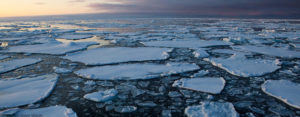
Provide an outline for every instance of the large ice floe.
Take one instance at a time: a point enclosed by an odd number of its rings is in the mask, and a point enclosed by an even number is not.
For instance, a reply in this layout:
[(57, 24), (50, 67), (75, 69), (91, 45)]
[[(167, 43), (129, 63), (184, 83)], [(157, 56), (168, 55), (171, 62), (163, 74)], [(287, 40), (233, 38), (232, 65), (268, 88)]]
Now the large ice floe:
[(58, 78), (59, 77), (55, 74), (46, 74), (48, 75), (44, 75), (35, 77), (18, 79), (13, 79), (15, 78), (9, 79), (1, 79), (0, 82), (0, 108), (7, 108), (25, 105), (34, 103), (42, 100), (48, 96), (51, 92), (55, 86)]
[(225, 80), (222, 78), (208, 77), (204, 77), (202, 78), (186, 78), (178, 80), (175, 81), (172, 86), (175, 87), (177, 87), (189, 89), (197, 91), (205, 92), (215, 94), (219, 94), (223, 89), (225, 85)]
[(245, 77), (258, 76), (264, 75), (264, 74), (273, 72), (281, 67), (277, 65), (280, 63), (279, 60), (275, 59), (276, 60), (255, 59), (249, 59), (245, 57), (245, 54), (239, 52), (235, 52), (231, 57), (227, 58), (205, 58), (204, 60), (211, 62), (213, 65), (225, 70), (230, 73), (234, 75)]
[(298, 109), (300, 109), (300, 84), (294, 83), (290, 81), (286, 80), (267, 80), (261, 87), (263, 91), (264, 92), (269, 95), (274, 97), (280, 100), (289, 105)]
[(84, 98), (92, 101), (99, 102), (103, 102), (111, 100), (117, 96), (118, 92), (117, 90), (113, 89), (107, 89), (109, 90), (95, 92), (88, 94), (84, 95)]
[(135, 61), (157, 60), (159, 60), (166, 59), (169, 55), (168, 56), (168, 52), (172, 51), (172, 49), (164, 48), (139, 47), (135, 48), (125, 47), (117, 47), (115, 48), (98, 48), (76, 53), (68, 54), (67, 56), (63, 57), (72, 61), (85, 63), (85, 64), (89, 65), (93, 65), (108, 64), (124, 62)]
[(196, 48), (212, 46), (224, 46), (232, 44), (224, 41), (207, 40), (189, 40), (187, 41), (157, 41), (141, 42), (146, 46), (162, 47), (166, 47), (181, 48)]
[(31, 109), (21, 109), (17, 108), (5, 110), (0, 112), (0, 116), (6, 117), (6, 116), (8, 117), (12, 116), (17, 117), (77, 117), (77, 114), (71, 109), (64, 106), (60, 106), (56, 105), (57, 106), (43, 107), (45, 108)]
[(39, 62), (43, 60), (39, 59), (31, 58), (24, 58), (22, 59), (15, 59), (7, 61), (1, 62), (0, 65), (0, 73), (3, 73), (11, 71), (16, 69), (22, 67), (34, 64)]
[(89, 79), (106, 80), (126, 80), (145, 79), (149, 79), (178, 73), (196, 70), (200, 68), (196, 64), (182, 63), (169, 63), (165, 65), (163, 64), (154, 64), (146, 63), (144, 64), (125, 64), (109, 66), (103, 66), (84, 69), (74, 72), (78, 75)]
[(64, 43), (56, 41), (53, 42), (51, 42), (43, 44), (27, 45), (14, 46), (10, 47), (6, 50), (4, 50), (0, 51), (0, 52), (17, 53), (30, 53), (47, 54), (62, 55), (66, 53), (77, 51), (85, 49), (89, 46), (91, 45), (98, 44), (94, 42), (68, 42)]
[(189, 106), (185, 109), (185, 115), (187, 115), (189, 117), (239, 117), (239, 115), (236, 111), (234, 107), (231, 103), (225, 102), (201, 102), (201, 105)]
[(233, 46), (234, 49), (239, 50), (247, 51), (263, 54), (272, 56), (288, 58), (300, 58), (300, 52), (298, 51), (293, 51), (286, 48), (278, 48), (266, 46), (257, 46), (246, 45), (242, 46)]

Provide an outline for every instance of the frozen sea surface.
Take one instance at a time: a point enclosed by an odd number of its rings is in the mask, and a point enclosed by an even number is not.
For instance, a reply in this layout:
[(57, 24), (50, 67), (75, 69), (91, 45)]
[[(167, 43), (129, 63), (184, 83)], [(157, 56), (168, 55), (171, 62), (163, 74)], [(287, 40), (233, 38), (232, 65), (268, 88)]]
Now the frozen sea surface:
[(39, 62), (43, 60), (39, 59), (29, 58), (26, 58), (22, 59), (15, 59), (7, 61), (1, 62), (0, 65), (0, 73), (8, 72), (16, 69), (22, 67), (34, 64)]
[(204, 40), (192, 40), (190, 41), (157, 41), (143, 42), (143, 44), (147, 46), (162, 47), (166, 47), (183, 48), (196, 48), (212, 46), (220, 46), (229, 45), (231, 44), (223, 41)]
[(56, 84), (58, 77), (56, 74), (50, 74), (48, 75), (44, 75), (30, 78), (14, 79), (1, 79), (0, 82), (0, 108), (7, 108), (12, 107), (21, 106), (34, 103), (42, 100), (48, 96), (49, 96), (51, 92), (54, 88)]

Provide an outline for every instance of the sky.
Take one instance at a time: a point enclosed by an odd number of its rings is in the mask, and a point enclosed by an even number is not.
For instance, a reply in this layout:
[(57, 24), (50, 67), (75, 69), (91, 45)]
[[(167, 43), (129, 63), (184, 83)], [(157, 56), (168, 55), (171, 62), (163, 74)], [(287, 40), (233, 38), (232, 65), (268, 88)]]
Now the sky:
[(196, 15), (219, 16), (230, 16), (234, 17), (245, 16), (276, 16), (280, 17), (291, 16), (300, 16), (300, 0), (47, 0), (49, 1), (41, 0), (1, 0), (0, 5), (0, 17), (26, 16), (49, 15), (75, 14), (90, 13), (141, 13), (148, 14), (183, 14)]

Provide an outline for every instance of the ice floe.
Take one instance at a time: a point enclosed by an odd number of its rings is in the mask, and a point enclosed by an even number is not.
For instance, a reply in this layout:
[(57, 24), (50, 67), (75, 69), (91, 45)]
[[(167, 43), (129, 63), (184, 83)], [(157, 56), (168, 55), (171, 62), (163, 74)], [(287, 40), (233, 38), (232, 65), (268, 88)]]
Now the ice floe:
[(300, 58), (300, 52), (298, 51), (293, 51), (286, 48), (279, 48), (264, 46), (257, 46), (246, 45), (242, 46), (233, 46), (234, 49), (239, 50), (247, 51), (263, 54), (272, 56), (288, 58)]
[(117, 112), (122, 113), (128, 113), (133, 112), (137, 110), (137, 107), (133, 106), (118, 106), (120, 107), (116, 107), (113, 109)]
[(77, 117), (77, 114), (71, 109), (64, 106), (60, 106), (56, 105), (57, 106), (43, 107), (45, 108), (31, 109), (20, 109), (18, 108), (5, 110), (1, 112), (0, 111), (0, 116), (9, 117), (7, 116), (21, 117), (25, 117), (23, 116), (30, 117), (63, 117)]
[(226, 103), (218, 102), (201, 102), (201, 105), (192, 106), (188, 106), (185, 110), (185, 115), (187, 115), (189, 117), (239, 117), (239, 115), (236, 111), (234, 107), (231, 103), (225, 102)]
[(198, 48), (200, 49), (196, 49), (193, 53), (196, 58), (202, 58), (207, 57), (210, 55), (204, 50), (206, 49), (204, 49)]
[(34, 103), (38, 101), (40, 101), (47, 97), (51, 92), (55, 86), (58, 78), (59, 77), (55, 74), (47, 74), (49, 75), (44, 75), (35, 77), (18, 79), (13, 79), (15, 78), (9, 79), (4, 79), (0, 80), (0, 108), (7, 108), (25, 105)]
[(60, 38), (70, 40), (74, 40), (85, 39), (93, 37), (92, 35), (80, 35), (76, 34), (78, 35), (74, 34), (67, 34), (57, 37)]
[(91, 79), (104, 80), (126, 80), (145, 79), (149, 79), (161, 76), (163, 76), (184, 72), (191, 71), (199, 69), (199, 68), (196, 64), (180, 63), (169, 63), (165, 65), (161, 64), (152, 64), (146, 63), (148, 64), (126, 64), (109, 66), (105, 66), (89, 68), (80, 70), (75, 72), (75, 74), (76, 74), (83, 77)]
[(90, 100), (97, 102), (105, 102), (111, 100), (116, 97), (116, 96), (118, 93), (118, 91), (114, 89), (107, 89), (109, 90), (101, 91), (100, 91), (84, 95), (84, 98)]
[(165, 59), (169, 56), (168, 52), (172, 51), (172, 49), (165, 48), (137, 47), (139, 48), (121, 47), (118, 47), (114, 48), (98, 48), (76, 53), (69, 54), (63, 58), (73, 61), (78, 62), (82, 62), (88, 65), (92, 65), (109, 64), (122, 62), (137, 61), (156, 60), (160, 60)]
[(225, 80), (223, 78), (209, 77), (204, 77), (202, 78), (186, 78), (178, 80), (175, 81), (172, 86), (175, 87), (177, 87), (189, 89), (197, 91), (205, 92), (215, 94), (219, 94), (223, 89), (225, 85)]
[(286, 80), (267, 80), (261, 87), (264, 93), (265, 92), (267, 94), (276, 98), (291, 106), (295, 108), (300, 109), (300, 93), (299, 95), (300, 89), (300, 84), (294, 83), (290, 81)]
[(10, 56), (4, 55), (0, 55), (0, 60), (4, 59), (9, 57)]
[(230, 43), (222, 41), (208, 40), (190, 40), (186, 41), (158, 41), (142, 42), (142, 44), (144, 44), (146, 46), (162, 47), (166, 47), (183, 48), (198, 48), (212, 46), (223, 46), (230, 45)]
[(34, 64), (39, 62), (43, 60), (39, 59), (31, 58), (24, 58), (22, 59), (15, 59), (7, 61), (1, 62), (0, 65), (0, 73), (3, 73), (11, 71), (16, 69), (22, 67)]
[(94, 42), (70, 42), (66, 43), (56, 42), (52, 42), (50, 43), (41, 44), (29, 45), (25, 45), (9, 47), (7, 50), (4, 50), (0, 51), (1, 52), (18, 53), (32, 53), (47, 54), (62, 55), (66, 53), (71, 52), (77, 51), (85, 49), (89, 46), (91, 45), (98, 44)]
[(73, 71), (70, 69), (57, 67), (53, 67), (53, 68), (56, 74), (57, 73), (61, 73), (62, 74), (67, 73), (71, 73)]
[(280, 68), (281, 67), (277, 65), (280, 63), (279, 60), (275, 59), (276, 60), (255, 59), (247, 59), (244, 54), (238, 53), (236, 53), (229, 58), (205, 58), (204, 60), (211, 62), (213, 65), (223, 69), (232, 74), (235, 75), (244, 77), (259, 76), (263, 75), (267, 73), (270, 73)]

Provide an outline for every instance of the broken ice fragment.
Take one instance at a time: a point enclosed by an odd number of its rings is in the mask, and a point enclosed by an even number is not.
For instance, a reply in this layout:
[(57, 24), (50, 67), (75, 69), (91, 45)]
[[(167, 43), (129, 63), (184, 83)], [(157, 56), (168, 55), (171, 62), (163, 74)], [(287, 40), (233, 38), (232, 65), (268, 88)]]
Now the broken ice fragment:
[(14, 78), (10, 79), (4, 79), (0, 80), (0, 108), (7, 108), (25, 105), (34, 103), (38, 101), (40, 101), (47, 97), (51, 92), (55, 86), (58, 78), (59, 77), (55, 74), (50, 74), (46, 75), (29, 78), (15, 79)]
[(225, 102), (226, 103), (216, 102), (201, 102), (201, 105), (193, 106), (188, 106), (185, 110), (185, 114), (189, 117), (239, 117), (239, 115), (236, 111), (234, 107), (231, 103)]
[(107, 89), (109, 90), (101, 91), (100, 91), (84, 95), (84, 98), (90, 100), (97, 102), (105, 102), (111, 100), (116, 97), (116, 96), (118, 93), (118, 91), (114, 89)]
[(77, 117), (77, 114), (71, 109), (64, 106), (60, 106), (56, 105), (57, 106), (43, 107), (45, 108), (31, 109), (18, 109), (20, 108), (13, 109), (13, 111), (12, 113), (12, 109), (5, 110), (1, 112), (0, 111), (0, 116), (7, 116), (22, 117), (26, 116), (31, 117), (37, 116), (42, 117)]
[(92, 35), (80, 35), (76, 34), (78, 35), (74, 34), (67, 34), (57, 37), (60, 38), (70, 40), (74, 40), (85, 39), (93, 37)]
[(265, 92), (267, 94), (276, 98), (291, 106), (295, 108), (300, 109), (300, 93), (299, 95), (300, 89), (300, 84), (294, 83), (290, 81), (286, 80), (267, 80), (261, 87), (264, 93)]
[(94, 67), (80, 70), (75, 72), (75, 74), (76, 74), (83, 77), (91, 79), (104, 80), (129, 80), (144, 79), (148, 79), (175, 74), (183, 72), (191, 71), (199, 69), (199, 68), (196, 64), (180, 63), (170, 63), (166, 65), (158, 64), (152, 64), (146, 63), (148, 64), (125, 64), (109, 66)]
[(159, 60), (166, 59), (168, 56), (167, 52), (173, 51), (171, 50), (173, 49), (163, 48), (152, 48), (140, 47), (136, 48), (122, 47), (118, 47), (114, 48), (100, 48), (92, 49), (90, 50), (77, 53), (69, 54), (63, 58), (78, 62), (82, 62), (88, 65), (93, 65), (108, 64), (124, 62), (133, 61), (138, 61), (155, 60)]
[(144, 42), (142, 43), (146, 46), (162, 47), (166, 47), (183, 48), (198, 48), (212, 46), (223, 46), (230, 45), (230, 43), (222, 41), (208, 40), (210, 41), (204, 40), (190, 40), (188, 41), (156, 41)]
[(0, 60), (4, 59), (9, 57), (10, 56), (4, 55), (0, 55)]
[(7, 61), (1, 62), (0, 65), (0, 73), (3, 73), (14, 70), (18, 68), (34, 64), (39, 62), (43, 60), (40, 59), (28, 58), (25, 58), (21, 59), (15, 59)]
[(177, 87), (189, 89), (199, 91), (215, 94), (219, 94), (223, 89), (225, 85), (225, 80), (222, 78), (209, 77), (205, 77), (203, 78), (190, 78), (188, 79), (186, 78), (175, 81), (172, 86), (175, 87)]
[(53, 68), (56, 74), (57, 73), (61, 73), (62, 74), (67, 73), (71, 73), (72, 71), (72, 70), (65, 68), (53, 67)]
[(115, 109), (113, 109), (117, 112), (122, 113), (128, 113), (133, 112), (137, 110), (137, 107), (133, 106), (118, 106), (120, 107), (115, 107)]
[(210, 55), (203, 49), (196, 49), (193, 53), (196, 58), (202, 58), (207, 57)]

